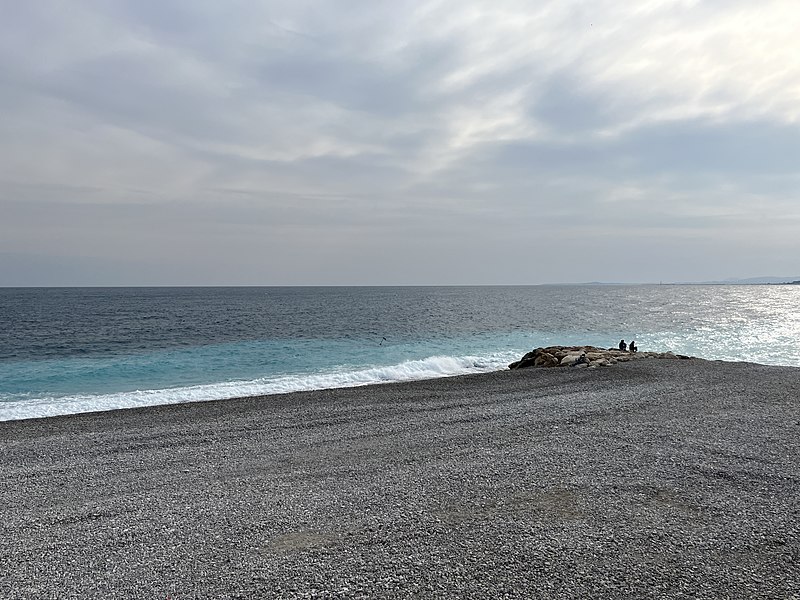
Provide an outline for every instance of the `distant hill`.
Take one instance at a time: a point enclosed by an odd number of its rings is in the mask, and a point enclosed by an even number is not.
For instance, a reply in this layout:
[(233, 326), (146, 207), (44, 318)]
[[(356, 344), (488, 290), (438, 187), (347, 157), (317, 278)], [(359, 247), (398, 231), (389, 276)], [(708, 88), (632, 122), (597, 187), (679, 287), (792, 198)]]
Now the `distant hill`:
[[(692, 281), (660, 282), (670, 285), (772, 285), (787, 284), (800, 285), (800, 276), (788, 277), (780, 277), (766, 276), (740, 279), (732, 278), (723, 280), (703, 281)], [(653, 282), (644, 283), (593, 281), (588, 282), (548, 284), (549, 285), (575, 285), (598, 286), (633, 285), (652, 285)]]
[(740, 279), (733, 278), (720, 281), (713, 281), (703, 282), (701, 283), (716, 284), (745, 285), (772, 284), (800, 284), (800, 276), (788, 277), (775, 277), (769, 276), (767, 277), (759, 277)]

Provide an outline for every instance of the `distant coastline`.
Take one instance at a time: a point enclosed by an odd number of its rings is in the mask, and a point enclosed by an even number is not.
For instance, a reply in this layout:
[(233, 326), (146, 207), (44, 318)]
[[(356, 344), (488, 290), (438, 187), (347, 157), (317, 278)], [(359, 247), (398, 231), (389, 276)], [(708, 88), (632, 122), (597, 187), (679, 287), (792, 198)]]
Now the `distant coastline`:
[(706, 281), (665, 281), (641, 283), (609, 282), (596, 281), (586, 282), (573, 285), (610, 286), (633, 285), (737, 285), (800, 285), (800, 276), (792, 277), (759, 277), (740, 279), (712, 280)]
[(742, 279), (731, 279), (720, 281), (710, 281), (704, 283), (713, 284), (751, 285), (785, 285), (800, 284), (800, 276), (778, 277), (766, 276), (764, 277), (758, 277)]

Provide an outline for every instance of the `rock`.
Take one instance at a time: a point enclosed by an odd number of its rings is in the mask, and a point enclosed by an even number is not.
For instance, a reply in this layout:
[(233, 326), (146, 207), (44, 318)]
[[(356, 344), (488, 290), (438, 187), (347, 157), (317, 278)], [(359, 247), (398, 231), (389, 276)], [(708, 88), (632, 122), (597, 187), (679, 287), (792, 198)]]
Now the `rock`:
[(643, 359), (689, 359), (693, 357), (682, 355), (677, 355), (671, 352), (658, 353), (654, 352), (638, 352), (634, 353), (623, 351), (613, 347), (606, 350), (591, 346), (551, 346), (544, 348), (537, 348), (527, 353), (518, 361), (509, 364), (509, 369), (515, 369), (533, 367), (579, 366), (594, 369), (603, 366), (609, 366), (621, 362)]
[(574, 363), (579, 360), (581, 354), (565, 354), (561, 359), (558, 366), (570, 366)]
[(550, 367), (557, 366), (559, 362), (558, 358), (549, 352), (542, 348), (538, 348), (525, 354), (520, 360), (510, 364), (508, 369), (516, 369), (536, 366), (541, 367)]
[(524, 359), (514, 362), (509, 365), (509, 369), (517, 369), (530, 367), (534, 367), (534, 361), (531, 359)]
[(541, 349), (538, 348), (534, 350), (527, 353), (518, 361), (509, 364), (509, 369), (515, 369), (528, 367), (533, 366), (533, 362), (536, 352)]
[(534, 366), (549, 367), (557, 366), (559, 362), (557, 358), (548, 352), (542, 350), (537, 356), (534, 361)]

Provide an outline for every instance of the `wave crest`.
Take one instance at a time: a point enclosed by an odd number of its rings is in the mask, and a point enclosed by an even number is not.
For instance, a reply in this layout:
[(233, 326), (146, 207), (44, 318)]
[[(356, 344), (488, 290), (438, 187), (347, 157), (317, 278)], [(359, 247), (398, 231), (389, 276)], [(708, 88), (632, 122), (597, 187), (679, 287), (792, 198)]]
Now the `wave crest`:
[(287, 375), (244, 381), (232, 381), (175, 388), (143, 390), (97, 395), (79, 395), (60, 397), (46, 397), (0, 403), (0, 421), (34, 418), (118, 409), (257, 396), (324, 389), (351, 387), (375, 384), (428, 379), (494, 371), (503, 368), (518, 355), (517, 351), (496, 353), (485, 356), (432, 356), (422, 359), (405, 361), (395, 365), (352, 368), (342, 367), (318, 373)]

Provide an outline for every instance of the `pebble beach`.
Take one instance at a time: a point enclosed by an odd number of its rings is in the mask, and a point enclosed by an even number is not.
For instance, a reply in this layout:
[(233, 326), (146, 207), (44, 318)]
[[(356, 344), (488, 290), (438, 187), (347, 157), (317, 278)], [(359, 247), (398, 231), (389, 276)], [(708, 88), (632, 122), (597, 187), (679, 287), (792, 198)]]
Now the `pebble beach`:
[(0, 507), (0, 598), (76, 598), (590, 598), (800, 598), (800, 368), (694, 360), (638, 360), (600, 369), (525, 369), (413, 382), (105, 412), (0, 423)]

